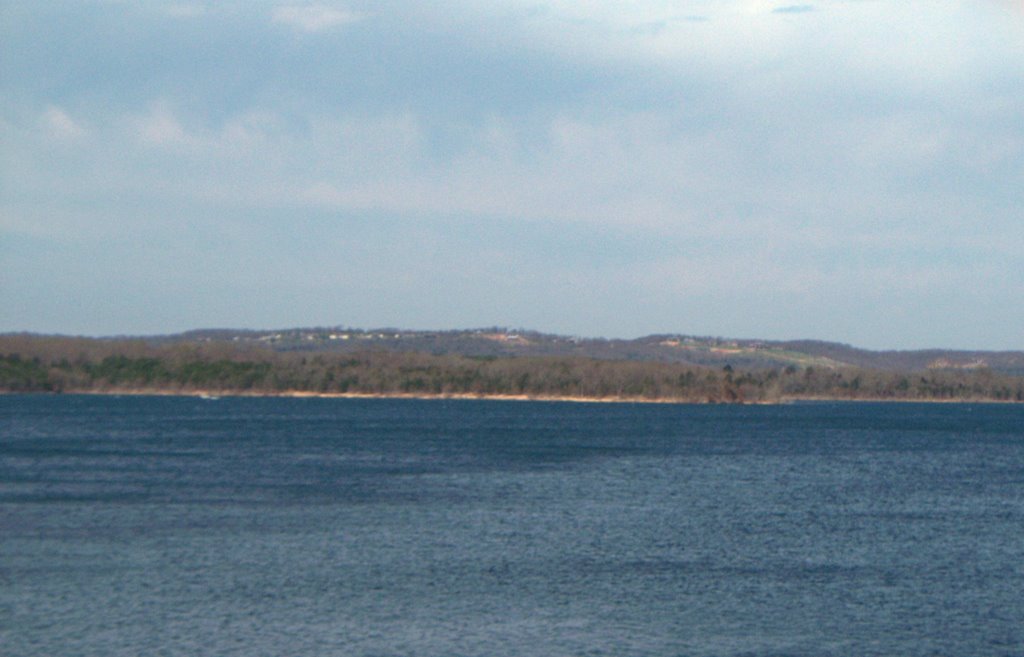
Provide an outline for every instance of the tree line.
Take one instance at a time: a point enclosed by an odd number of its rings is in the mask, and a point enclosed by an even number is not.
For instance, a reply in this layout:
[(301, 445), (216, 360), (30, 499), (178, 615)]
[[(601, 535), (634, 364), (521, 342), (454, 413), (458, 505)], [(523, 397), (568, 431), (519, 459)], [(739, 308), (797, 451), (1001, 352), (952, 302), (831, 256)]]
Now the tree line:
[(714, 368), (675, 363), (546, 356), (522, 357), (471, 357), (462, 355), (375, 351), (356, 353), (282, 352), (218, 341), (156, 345), (142, 341), (12, 335), (0, 336), (0, 392), (133, 392), (241, 394), (281, 394), (290, 393), (447, 396), (452, 395), (501, 395), (671, 401), (711, 403), (775, 402), (789, 399), (1003, 401), (1024, 402), (1024, 377), (1001, 375), (986, 369), (897, 372), (870, 369), (793, 367), (752, 369)]

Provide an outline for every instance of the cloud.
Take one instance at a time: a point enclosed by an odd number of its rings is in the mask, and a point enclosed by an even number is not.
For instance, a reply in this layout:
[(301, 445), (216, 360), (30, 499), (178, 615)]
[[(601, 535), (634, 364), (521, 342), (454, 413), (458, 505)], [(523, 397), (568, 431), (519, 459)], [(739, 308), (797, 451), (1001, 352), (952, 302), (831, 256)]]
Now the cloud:
[(359, 21), (364, 17), (360, 14), (342, 9), (320, 5), (310, 5), (298, 6), (292, 5), (279, 7), (274, 10), (272, 16), (273, 22), (291, 26), (303, 31), (313, 33), (323, 31)]
[(811, 5), (792, 5), (780, 7), (773, 9), (771, 13), (780, 14), (792, 14), (807, 13), (815, 11), (815, 7)]
[(153, 105), (149, 113), (143, 116), (135, 117), (132, 121), (134, 134), (139, 141), (148, 145), (172, 148), (193, 146), (197, 139), (190, 135), (170, 109), (164, 104), (158, 103)]
[(50, 106), (43, 112), (42, 120), (49, 135), (53, 138), (60, 140), (75, 140), (81, 138), (86, 135), (87, 131), (77, 122), (68, 115), (65, 111), (58, 107), (54, 106)]
[[(923, 12), (915, 5), (887, 1), (830, 3), (826, 11), (810, 2), (778, 5), (774, 10), (778, 15), (805, 13), (816, 17), (812, 24), (802, 20), (764, 20), (772, 5), (759, 0), (697, 0), (674, 2), (625, 3), (601, 0), (585, 3), (557, 0), (546, 3), (544, 12), (527, 13), (528, 0), (455, 0), (463, 26), (469, 24), (480, 37), (508, 50), (536, 49), (583, 66), (653, 66), (663, 71), (694, 77), (707, 70), (707, 81), (729, 77), (746, 80), (771, 66), (785, 75), (804, 77), (808, 86), (841, 79), (854, 85), (949, 93), (952, 85), (972, 80), (979, 68), (1014, 69), (1024, 52), (1024, 36), (1018, 16), (999, 9), (998, 2), (982, 9), (975, 4), (936, 3)], [(445, 30), (438, 16), (417, 17), (423, 23)], [(707, 16), (707, 22), (693, 23), (686, 16)], [(641, 29), (655, 24), (664, 26), (659, 30)], [(913, 24), (913, 39), (905, 31)]]

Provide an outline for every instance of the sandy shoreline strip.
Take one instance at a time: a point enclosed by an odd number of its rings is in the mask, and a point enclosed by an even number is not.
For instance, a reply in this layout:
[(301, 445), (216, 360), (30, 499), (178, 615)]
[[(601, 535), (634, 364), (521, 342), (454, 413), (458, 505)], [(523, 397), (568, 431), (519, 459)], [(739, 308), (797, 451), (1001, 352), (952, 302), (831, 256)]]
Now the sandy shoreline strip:
[(528, 402), (533, 401), (587, 403), (626, 403), (681, 404), (714, 403), (695, 400), (684, 400), (672, 398), (614, 397), (597, 397), (562, 395), (492, 394), (462, 393), (402, 393), (316, 392), (312, 391), (292, 390), (270, 392), (254, 391), (184, 390), (138, 389), (107, 389), (103, 390), (65, 391), (61, 394), (125, 395), (142, 396), (170, 396), (193, 397), (212, 399), (232, 397), (273, 398), (348, 399), (405, 399), (428, 400), (479, 400)]
[[(493, 394), (461, 393), (400, 393), (319, 392), (298, 390), (274, 391), (227, 391), (207, 389), (182, 390), (123, 388), (111, 388), (100, 390), (66, 390), (59, 393), (22, 393), (27, 394), (81, 394), (85, 395), (191, 397), (206, 399), (233, 398), (274, 398), (345, 399), (404, 399), (427, 400), (475, 400), (537, 402), (663, 404), (694, 405), (777, 405), (804, 402), (861, 402), (880, 403), (1013, 404), (1024, 403), (1014, 400), (978, 399), (910, 399), (873, 398), (807, 397), (785, 397), (777, 400), (723, 401), (671, 398), (619, 397), (602, 397), (562, 395)], [(0, 394), (19, 394), (12, 391), (2, 391)]]

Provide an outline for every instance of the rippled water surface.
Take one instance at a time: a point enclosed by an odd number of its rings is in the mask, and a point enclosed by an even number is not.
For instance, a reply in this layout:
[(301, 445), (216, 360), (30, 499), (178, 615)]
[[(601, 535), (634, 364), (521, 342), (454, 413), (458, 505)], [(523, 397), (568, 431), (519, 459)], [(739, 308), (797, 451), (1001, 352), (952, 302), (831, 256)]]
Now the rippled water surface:
[(1024, 655), (1024, 407), (986, 405), (823, 404), (741, 407), (457, 401), (0, 396), (0, 654), (11, 656), (245, 655), (385, 656), (740, 655)]

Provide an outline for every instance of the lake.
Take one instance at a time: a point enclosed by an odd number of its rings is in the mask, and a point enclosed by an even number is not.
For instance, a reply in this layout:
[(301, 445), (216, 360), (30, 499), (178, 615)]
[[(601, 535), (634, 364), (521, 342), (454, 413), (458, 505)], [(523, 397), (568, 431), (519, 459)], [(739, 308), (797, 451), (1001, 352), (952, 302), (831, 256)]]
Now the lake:
[(241, 655), (631, 656), (1024, 655), (1024, 405), (812, 403), (776, 406), (716, 406), (433, 400), (40, 396), (0, 395), (0, 655), (20, 656)]

